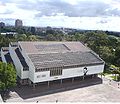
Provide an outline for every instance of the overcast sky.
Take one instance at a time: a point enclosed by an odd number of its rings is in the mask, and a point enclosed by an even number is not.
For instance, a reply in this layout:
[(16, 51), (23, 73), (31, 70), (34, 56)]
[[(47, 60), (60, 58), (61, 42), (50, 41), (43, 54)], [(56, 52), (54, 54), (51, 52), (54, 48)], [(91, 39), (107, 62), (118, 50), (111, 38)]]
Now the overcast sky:
[(15, 19), (19, 19), (23, 20), (24, 25), (27, 26), (49, 26), (66, 27), (84, 29), (94, 29), (105, 30), (120, 31), (120, 0), (0, 0), (0, 21), (4, 21), (6, 23), (10, 24), (14, 24), (14, 21)]

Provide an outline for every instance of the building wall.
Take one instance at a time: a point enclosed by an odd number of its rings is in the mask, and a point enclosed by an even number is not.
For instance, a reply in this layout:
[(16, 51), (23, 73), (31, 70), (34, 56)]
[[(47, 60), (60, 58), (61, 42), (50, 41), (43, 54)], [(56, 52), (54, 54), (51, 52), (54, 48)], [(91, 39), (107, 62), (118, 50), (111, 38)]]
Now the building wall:
[(22, 20), (18, 19), (15, 21), (15, 27), (22, 27), (23, 25)]
[(23, 71), (22, 69), (21, 74), (22, 72), (21, 79), (27, 79), (29, 75), (29, 71)]
[[(34, 75), (34, 79), (33, 83), (41, 82), (46, 81), (50, 81), (60, 79), (71, 78), (72, 77), (83, 76), (84, 75), (83, 71), (84, 67), (80, 67), (78, 68), (64, 69), (63, 68), (63, 72), (62, 75), (56, 76), (54, 76), (50, 77), (50, 71), (40, 72), (36, 72), (34, 73), (35, 77)], [(88, 66), (87, 68), (88, 70), (87, 75), (96, 74), (103, 72), (104, 68), (104, 65), (97, 65), (95, 66)]]
[(25, 77), (31, 79), (29, 80), (34, 81), (34, 78), (35, 68), (31, 60), (28, 56), (25, 51), (22, 47), (21, 45), (22, 51), (21, 52), (23, 56), (25, 59), (25, 60), (29, 67), (29, 71), (28, 72), (26, 71), (21, 72), (25, 75), (23, 75), (24, 77), (25, 79)]
[(3, 103), (3, 100), (0, 94), (0, 103)]
[(20, 61), (15, 52), (15, 48), (10, 46), (9, 44), (9, 51), (12, 59), (16, 68), (17, 74), (20, 78), (22, 78), (22, 74), (21, 71), (23, 68)]
[(1, 55), (2, 61), (6, 63), (6, 60), (4, 54), (5, 54), (2, 50), (1, 48)]

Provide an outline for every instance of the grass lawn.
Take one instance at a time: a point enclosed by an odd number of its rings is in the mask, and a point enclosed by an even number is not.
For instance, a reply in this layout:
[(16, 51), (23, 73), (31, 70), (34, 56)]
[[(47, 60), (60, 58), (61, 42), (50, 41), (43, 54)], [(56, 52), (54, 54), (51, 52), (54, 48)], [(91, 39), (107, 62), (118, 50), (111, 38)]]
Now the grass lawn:
[(116, 76), (109, 76), (113, 79), (111, 80), (116, 80)]

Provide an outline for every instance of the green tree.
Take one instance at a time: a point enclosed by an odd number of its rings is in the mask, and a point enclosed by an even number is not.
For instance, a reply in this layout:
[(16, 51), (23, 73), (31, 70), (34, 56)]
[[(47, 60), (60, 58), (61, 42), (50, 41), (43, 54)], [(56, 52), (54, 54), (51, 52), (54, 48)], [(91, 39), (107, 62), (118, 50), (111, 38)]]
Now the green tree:
[(26, 34), (19, 34), (17, 35), (16, 36), (16, 41), (23, 41), (27, 40), (27, 38)]
[(35, 35), (32, 35), (28, 36), (28, 41), (38, 41), (37, 37)]
[(110, 49), (109, 47), (105, 46), (100, 46), (99, 49), (99, 54), (102, 59), (106, 62), (109, 63), (113, 63), (115, 58), (115, 52)]
[(80, 34), (78, 33), (76, 33), (74, 37), (75, 39), (75, 41), (79, 41), (80, 39)]
[(47, 40), (50, 41), (55, 41), (56, 40), (53, 34), (48, 34), (46, 37)]
[(0, 91), (5, 91), (10, 88), (16, 86), (16, 72), (14, 66), (11, 64), (0, 62)]
[(115, 48), (115, 65), (120, 67), (120, 46), (119, 46)]

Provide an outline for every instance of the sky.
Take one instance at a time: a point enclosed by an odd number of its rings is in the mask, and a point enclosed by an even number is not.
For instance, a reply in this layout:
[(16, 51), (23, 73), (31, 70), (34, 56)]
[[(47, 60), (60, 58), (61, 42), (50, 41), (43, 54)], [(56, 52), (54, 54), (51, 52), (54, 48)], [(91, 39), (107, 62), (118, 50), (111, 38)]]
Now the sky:
[(0, 21), (2, 21), (10, 25), (14, 25), (15, 19), (21, 19), (23, 22), (24, 26), (37, 26), (44, 27), (48, 26), (57, 27), (65, 27), (81, 29), (98, 30), (99, 30), (120, 31), (120, 0), (0, 0)]

